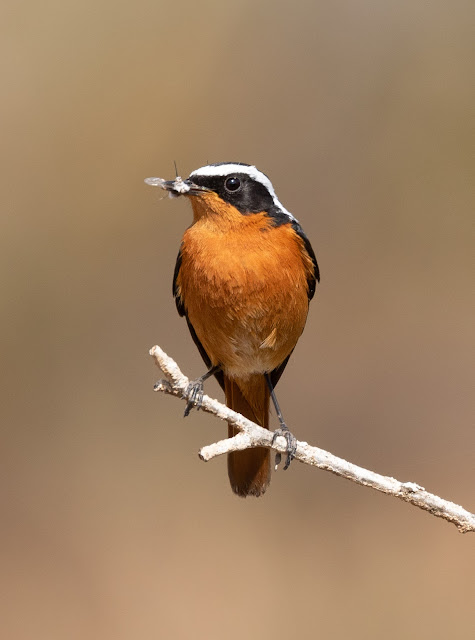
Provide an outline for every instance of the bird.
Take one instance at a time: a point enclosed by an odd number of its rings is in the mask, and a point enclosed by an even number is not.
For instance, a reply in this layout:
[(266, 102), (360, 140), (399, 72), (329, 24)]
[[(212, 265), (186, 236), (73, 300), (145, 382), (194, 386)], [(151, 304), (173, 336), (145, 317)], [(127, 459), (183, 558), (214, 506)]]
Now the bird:
[[(203, 396), (203, 383), (213, 374), (224, 391), (227, 406), (268, 430), (271, 398), (280, 424), (273, 436), (283, 435), (287, 442), (287, 457), (284, 469), (288, 467), (295, 453), (296, 441), (284, 421), (274, 390), (303, 331), (320, 274), (314, 251), (298, 220), (280, 203), (270, 179), (253, 165), (240, 162), (218, 162), (197, 168), (184, 180), (178, 176), (173, 180), (146, 178), (145, 183), (165, 189), (170, 197), (184, 196), (190, 200), (194, 219), (183, 235), (173, 275), (173, 294), (179, 315), (185, 318), (192, 337), (208, 369), (206, 373), (189, 385), (187, 392), (188, 401), (185, 417), (193, 406), (199, 407)], [(271, 478), (270, 449), (261, 447), (228, 453), (228, 475), (233, 492), (242, 497), (264, 495)], [(228, 424), (228, 438), (238, 431)]]

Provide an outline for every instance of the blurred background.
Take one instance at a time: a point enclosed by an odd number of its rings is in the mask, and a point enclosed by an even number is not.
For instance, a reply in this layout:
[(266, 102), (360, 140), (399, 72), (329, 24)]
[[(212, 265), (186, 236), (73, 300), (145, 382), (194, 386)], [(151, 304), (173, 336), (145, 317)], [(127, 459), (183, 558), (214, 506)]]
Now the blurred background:
[[(2, 413), (0, 466), (1, 638), (20, 640), (187, 638), (459, 638), (473, 634), (475, 548), (473, 535), (461, 536), (454, 527), (408, 505), (298, 463), (275, 474), (265, 498), (240, 500), (229, 491), (225, 458), (204, 464), (196, 457), (199, 447), (223, 437), (227, 426), (196, 411), (184, 422), (182, 403), (151, 391), (159, 374), (147, 352), (157, 342), (194, 378), (203, 372), (203, 364), (171, 297), (171, 280), (181, 235), (192, 219), (186, 200), (168, 201), (142, 181), (147, 176), (173, 177), (175, 160), (183, 177), (207, 162), (237, 160), (257, 165), (269, 175), (283, 204), (299, 218), (317, 253), (322, 277), (303, 336), (277, 389), (287, 422), (298, 437), (375, 471), (415, 482), (474, 511), (473, 270), (474, 83), (473, 2), (279, 1), (199, 2), (27, 1), (2, 6), (1, 282)], [(207, 392), (222, 397), (214, 381)]]

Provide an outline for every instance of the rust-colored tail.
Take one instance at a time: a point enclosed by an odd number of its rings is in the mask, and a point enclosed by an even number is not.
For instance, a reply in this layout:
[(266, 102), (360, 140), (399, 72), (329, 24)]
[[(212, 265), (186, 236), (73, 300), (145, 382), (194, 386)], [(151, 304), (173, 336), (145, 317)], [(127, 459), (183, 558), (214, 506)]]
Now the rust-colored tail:
[[(258, 497), (264, 494), (270, 482), (271, 469), (270, 462), (270, 450), (261, 447), (228, 454), (228, 473), (232, 489), (238, 496), (245, 497), (249, 495)], [(254, 375), (245, 381), (224, 378), (226, 403), (228, 407), (241, 414), (265, 428), (269, 428), (269, 392), (264, 375)], [(229, 438), (238, 432), (229, 424), (228, 429)]]

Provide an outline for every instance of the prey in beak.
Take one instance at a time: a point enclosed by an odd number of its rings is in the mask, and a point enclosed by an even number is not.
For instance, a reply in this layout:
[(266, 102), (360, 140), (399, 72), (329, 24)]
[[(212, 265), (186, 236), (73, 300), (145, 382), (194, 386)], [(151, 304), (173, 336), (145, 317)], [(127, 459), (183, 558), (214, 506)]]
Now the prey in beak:
[(151, 177), (144, 180), (146, 184), (159, 187), (168, 192), (170, 198), (174, 198), (183, 195), (198, 195), (201, 193), (209, 191), (206, 187), (200, 186), (195, 184), (189, 179), (184, 180), (178, 176), (173, 180), (168, 181), (158, 177)]

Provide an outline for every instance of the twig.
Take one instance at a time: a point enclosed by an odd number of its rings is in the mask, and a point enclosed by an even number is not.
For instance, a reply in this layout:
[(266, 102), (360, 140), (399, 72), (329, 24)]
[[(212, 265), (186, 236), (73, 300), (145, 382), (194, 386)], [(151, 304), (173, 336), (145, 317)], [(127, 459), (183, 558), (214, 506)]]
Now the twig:
[[(462, 533), (475, 531), (475, 515), (456, 504), (428, 492), (423, 487), (411, 482), (401, 482), (391, 477), (384, 476), (358, 466), (302, 441), (298, 441), (295, 459), (299, 461), (328, 471), (357, 483), (398, 498), (429, 512), (433, 515), (453, 523)], [(286, 440), (279, 436), (272, 445), (273, 434), (230, 409), (216, 400), (204, 395), (202, 401), (201, 409), (216, 416), (238, 428), (238, 434), (202, 448), (198, 454), (203, 461), (208, 461), (217, 456), (234, 451), (261, 446), (271, 448), (282, 453), (286, 452)], [(154, 390), (159, 391), (187, 400), (186, 391), (190, 380), (181, 371), (175, 361), (165, 354), (158, 345), (149, 350), (157, 365), (167, 378), (156, 383)]]

